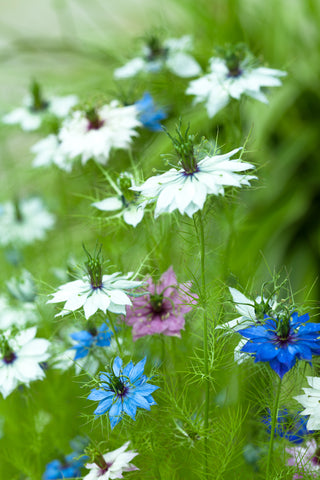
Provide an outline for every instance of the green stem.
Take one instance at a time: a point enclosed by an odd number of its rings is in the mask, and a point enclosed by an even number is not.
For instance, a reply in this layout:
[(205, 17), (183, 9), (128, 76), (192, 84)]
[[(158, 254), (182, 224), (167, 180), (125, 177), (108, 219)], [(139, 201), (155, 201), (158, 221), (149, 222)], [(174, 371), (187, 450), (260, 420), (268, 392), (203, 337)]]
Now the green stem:
[(280, 376), (277, 388), (276, 396), (273, 413), (272, 416), (271, 429), (268, 454), (267, 460), (266, 475), (266, 480), (272, 479), (271, 478), (270, 473), (270, 469), (272, 460), (275, 431), (277, 421), (279, 406), (280, 394), (281, 390), (282, 380)]
[(121, 344), (120, 344), (116, 328), (115, 328), (113, 320), (111, 315), (109, 313), (108, 318), (111, 326), (112, 332), (113, 330), (115, 340), (117, 344), (120, 356), (122, 357), (123, 354)]
[(204, 228), (202, 214), (200, 210), (198, 213), (198, 221), (199, 231), (195, 223), (196, 230), (199, 236), (200, 248), (201, 285), (201, 293), (203, 313), (203, 337), (204, 359), (205, 392), (204, 421), (205, 433), (204, 444), (205, 448), (204, 467), (206, 478), (209, 478), (208, 463), (208, 437), (207, 435), (209, 423), (209, 413), (210, 391), (209, 371), (208, 356), (208, 322), (206, 309), (207, 297), (205, 273), (205, 249)]

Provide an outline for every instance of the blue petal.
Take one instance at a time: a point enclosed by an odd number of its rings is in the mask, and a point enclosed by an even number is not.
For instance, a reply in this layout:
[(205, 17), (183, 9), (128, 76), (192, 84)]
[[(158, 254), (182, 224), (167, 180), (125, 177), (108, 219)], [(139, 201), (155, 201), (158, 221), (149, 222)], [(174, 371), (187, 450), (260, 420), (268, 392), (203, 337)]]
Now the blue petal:
[(114, 394), (113, 392), (109, 392), (101, 389), (95, 389), (91, 391), (91, 392), (87, 398), (87, 399), (92, 400), (99, 401), (108, 398), (112, 397)]
[(136, 387), (134, 391), (134, 393), (138, 393), (144, 396), (147, 396), (152, 393), (160, 387), (158, 386), (157, 386), (149, 384), (144, 384), (144, 385)]
[(260, 349), (257, 349), (256, 358), (257, 361), (268, 361), (276, 357), (278, 353), (277, 349), (273, 344), (269, 343), (265, 343), (258, 348)]
[(130, 374), (134, 366), (132, 361), (130, 361), (124, 368), (122, 374), (125, 377), (130, 377)]
[(130, 381), (133, 383), (143, 374), (144, 368), (147, 358), (145, 356), (144, 359), (143, 359), (135, 365), (130, 374)]
[(89, 354), (89, 348), (85, 346), (75, 346), (70, 348), (70, 349), (74, 349), (76, 350), (76, 354), (74, 358), (74, 360), (77, 360), (83, 358)]
[(109, 411), (109, 416), (111, 424), (111, 428), (118, 423), (121, 419), (122, 407), (122, 403), (120, 399), (118, 398), (116, 402), (112, 405)]
[(157, 404), (153, 398), (152, 395), (149, 395), (145, 397), (145, 398), (151, 407), (153, 405), (157, 405)]
[(285, 364), (281, 363), (275, 358), (270, 361), (270, 366), (279, 376), (282, 379), (285, 373), (287, 373), (290, 369)]
[(101, 381), (107, 382), (107, 384), (110, 380), (110, 374), (105, 372), (101, 372), (100, 377), (99, 377)]
[(98, 406), (94, 412), (95, 415), (99, 415), (103, 414), (109, 410), (111, 405), (112, 405), (113, 398), (111, 396), (110, 398), (106, 398), (106, 399), (101, 401)]
[(123, 404), (123, 411), (127, 414), (134, 420), (135, 420), (135, 418), (137, 407), (135, 403), (133, 402), (131, 402), (131, 398), (130, 397), (124, 401)]
[(287, 347), (283, 347), (279, 349), (278, 353), (277, 358), (280, 363), (288, 365), (287, 366), (290, 370), (295, 362), (295, 356), (291, 354), (288, 348)]
[(264, 340), (271, 335), (269, 333), (264, 326), (260, 325), (257, 326), (249, 327), (245, 329), (238, 330), (238, 334), (239, 333), (243, 336), (250, 339), (256, 339), (261, 338), (261, 340)]
[(121, 358), (117, 356), (114, 361), (113, 364), (113, 370), (116, 377), (119, 377), (120, 375), (120, 371), (123, 363)]
[(71, 334), (70, 333), (70, 337), (74, 340), (83, 343), (91, 343), (92, 341), (93, 336), (87, 331), (86, 330), (84, 331), (75, 332)]
[(150, 410), (150, 406), (148, 402), (145, 398), (145, 397), (141, 395), (138, 393), (134, 393), (130, 398), (131, 402), (135, 404), (138, 407)]

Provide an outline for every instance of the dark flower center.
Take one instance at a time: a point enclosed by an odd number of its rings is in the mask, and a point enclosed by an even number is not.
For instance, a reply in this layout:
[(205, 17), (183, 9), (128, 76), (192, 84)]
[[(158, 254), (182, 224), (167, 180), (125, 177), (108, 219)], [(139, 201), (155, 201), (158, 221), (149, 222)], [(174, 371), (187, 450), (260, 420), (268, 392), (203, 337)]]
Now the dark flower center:
[(167, 57), (168, 49), (163, 47), (160, 42), (158, 38), (156, 36), (152, 36), (148, 41), (147, 45), (149, 50), (147, 56), (146, 55), (146, 60), (151, 62), (152, 61), (156, 60), (159, 58), (163, 58)]
[(319, 446), (316, 450), (315, 454), (311, 459), (312, 464), (315, 465), (319, 465), (320, 467), (320, 448)]
[(287, 343), (290, 339), (291, 338), (290, 333), (290, 317), (286, 317), (277, 320), (276, 334), (280, 343)]
[(17, 356), (13, 351), (9, 351), (4, 355), (3, 360), (6, 364), (10, 364), (14, 362), (17, 358)]
[(88, 130), (97, 130), (101, 128), (104, 124), (104, 122), (99, 116), (96, 109), (94, 108), (92, 108), (86, 111), (86, 117), (89, 122), (88, 126)]
[(128, 391), (128, 387), (127, 386), (120, 377), (118, 377), (113, 374), (112, 373), (108, 386), (111, 391), (112, 391), (118, 396), (122, 398), (126, 395)]
[(150, 295), (150, 302), (152, 309), (153, 313), (157, 313), (158, 314), (163, 312), (163, 293), (159, 294)]
[(47, 109), (49, 105), (49, 102), (45, 101), (43, 98), (40, 86), (36, 81), (34, 81), (31, 86), (32, 106), (31, 104), (30, 110), (34, 112), (38, 112)]
[(92, 336), (96, 336), (98, 335), (98, 331), (96, 327), (94, 326), (92, 326), (87, 329), (87, 330)]

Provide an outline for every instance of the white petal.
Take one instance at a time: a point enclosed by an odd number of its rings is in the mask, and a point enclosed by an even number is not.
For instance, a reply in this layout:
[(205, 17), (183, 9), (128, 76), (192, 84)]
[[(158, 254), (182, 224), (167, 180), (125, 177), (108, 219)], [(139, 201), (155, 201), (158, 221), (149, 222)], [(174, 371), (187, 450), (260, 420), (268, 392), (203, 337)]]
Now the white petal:
[(100, 210), (105, 211), (111, 211), (118, 210), (122, 208), (123, 208), (123, 203), (119, 197), (110, 197), (98, 202), (92, 203), (92, 207), (93, 206)]
[(124, 221), (128, 224), (133, 226), (136, 227), (136, 225), (140, 223), (144, 215), (144, 209), (141, 207), (137, 207), (133, 205), (132, 205), (125, 209), (123, 215)]
[(169, 57), (166, 62), (166, 66), (175, 74), (178, 76), (185, 78), (199, 75), (201, 72), (201, 68), (200, 66), (191, 55), (183, 52), (176, 52), (168, 55)]

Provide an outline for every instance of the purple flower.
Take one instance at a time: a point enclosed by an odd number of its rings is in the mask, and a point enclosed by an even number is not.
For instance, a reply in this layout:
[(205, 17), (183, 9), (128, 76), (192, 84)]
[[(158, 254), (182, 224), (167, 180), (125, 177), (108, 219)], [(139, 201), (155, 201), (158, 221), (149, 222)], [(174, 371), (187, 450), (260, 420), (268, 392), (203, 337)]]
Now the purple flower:
[(185, 324), (185, 314), (192, 310), (192, 306), (197, 303), (197, 295), (190, 293), (191, 282), (180, 284), (177, 283), (177, 278), (171, 266), (161, 277), (159, 282), (155, 284), (150, 276), (147, 280), (148, 290), (144, 295), (132, 299), (132, 306), (126, 308), (126, 313), (125, 322), (129, 325), (133, 326), (133, 341), (141, 337), (161, 333), (165, 335), (181, 337), (181, 329), (183, 329)]
[(299, 317), (296, 311), (289, 316), (285, 316), (280, 318), (270, 318), (266, 315), (264, 325), (257, 325), (237, 331), (243, 336), (250, 340), (242, 347), (241, 351), (249, 353), (255, 357), (255, 362), (269, 362), (271, 368), (282, 378), (295, 364), (297, 359), (311, 361), (313, 355), (320, 355), (320, 341), (319, 336), (320, 324), (314, 323), (307, 323), (309, 319), (309, 315), (305, 314)]
[(305, 446), (297, 446), (289, 448), (286, 448), (286, 452), (292, 456), (287, 461), (288, 466), (297, 466), (299, 473), (297, 473), (293, 476), (293, 480), (297, 479), (312, 478), (319, 478), (320, 468), (320, 454), (319, 447), (314, 439), (306, 442)]

